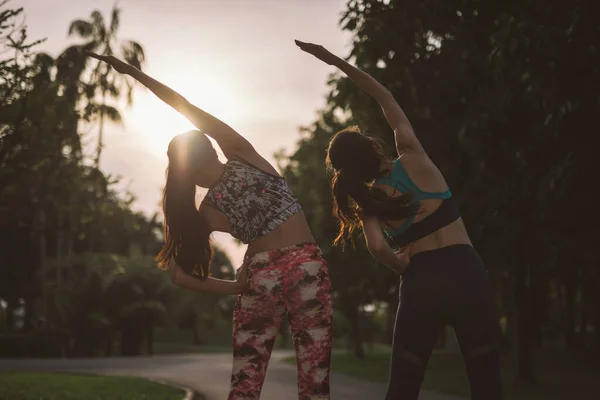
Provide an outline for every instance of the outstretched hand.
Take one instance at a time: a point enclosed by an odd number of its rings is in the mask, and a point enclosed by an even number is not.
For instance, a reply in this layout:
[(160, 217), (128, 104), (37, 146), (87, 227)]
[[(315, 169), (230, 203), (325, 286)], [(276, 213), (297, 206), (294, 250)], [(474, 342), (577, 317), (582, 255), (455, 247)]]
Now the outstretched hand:
[(412, 247), (412, 243), (395, 251), (396, 258), (397, 256), (401, 261), (404, 266), (403, 270), (401, 273), (407, 268), (410, 263), (411, 257)]
[(248, 268), (244, 265), (242, 265), (242, 266), (238, 268), (235, 275), (236, 275), (236, 282), (238, 285), (238, 293), (242, 293), (246, 291), (249, 287), (250, 283), (250, 280), (248, 272)]
[(302, 50), (316, 57), (326, 63), (332, 65), (336, 57), (321, 45), (295, 40), (295, 44)]
[(117, 72), (122, 73), (128, 73), (132, 71), (135, 67), (113, 56), (101, 55), (86, 50), (86, 54), (91, 57), (99, 60), (105, 62), (113, 67)]

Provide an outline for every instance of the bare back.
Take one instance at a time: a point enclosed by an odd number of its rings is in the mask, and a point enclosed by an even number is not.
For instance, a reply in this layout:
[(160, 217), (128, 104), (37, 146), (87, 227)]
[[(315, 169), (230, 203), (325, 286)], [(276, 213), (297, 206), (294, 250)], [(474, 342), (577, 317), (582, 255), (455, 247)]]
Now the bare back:
[[(414, 183), (425, 192), (442, 192), (447, 190), (448, 186), (442, 174), (425, 152), (406, 152), (401, 155), (399, 160)], [(411, 254), (457, 244), (472, 244), (461, 217), (459, 219), (428, 235), (418, 240), (412, 244)], [(442, 203), (443, 199), (425, 199), (420, 201), (418, 211), (414, 219), (415, 224), (435, 212)], [(397, 220), (379, 221), (382, 229), (398, 228), (407, 220)], [(377, 183), (373, 185), (384, 191), (389, 195), (395, 197), (404, 194), (387, 185)]]

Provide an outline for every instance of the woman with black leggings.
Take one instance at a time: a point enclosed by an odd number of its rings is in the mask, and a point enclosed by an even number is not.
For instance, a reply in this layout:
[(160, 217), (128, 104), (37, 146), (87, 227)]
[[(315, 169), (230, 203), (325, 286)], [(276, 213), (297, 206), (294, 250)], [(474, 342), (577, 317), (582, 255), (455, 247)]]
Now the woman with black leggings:
[(340, 220), (340, 230), (334, 244), (342, 244), (356, 226), (362, 227), (369, 251), (378, 260), (401, 275), (400, 301), (395, 324), (390, 376), (386, 400), (417, 400), (429, 357), (443, 327), (448, 324), (453, 327), (462, 352), (470, 383), (472, 400), (497, 400), (502, 398), (498, 355), (499, 325), (488, 274), (480, 257), (473, 247), (451, 192), (441, 173), (423, 149), (403, 111), (389, 91), (373, 78), (318, 45), (296, 41), (300, 49), (339, 69), (379, 103), (395, 136), (397, 158), (387, 158), (379, 141), (361, 133), (357, 128), (349, 128), (337, 133), (330, 142), (326, 163), (333, 173), (332, 186), (335, 216)]

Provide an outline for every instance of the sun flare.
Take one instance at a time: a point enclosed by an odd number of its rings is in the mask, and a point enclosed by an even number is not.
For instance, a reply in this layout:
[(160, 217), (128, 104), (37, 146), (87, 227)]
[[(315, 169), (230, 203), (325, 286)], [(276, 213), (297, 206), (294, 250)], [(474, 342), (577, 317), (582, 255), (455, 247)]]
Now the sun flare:
[[(190, 122), (148, 90), (138, 90), (128, 120), (132, 130), (142, 134), (147, 140), (147, 145), (153, 153), (161, 156), (166, 154), (168, 144), (174, 136), (195, 128)], [(237, 102), (233, 88), (219, 83), (218, 74), (203, 74), (193, 75), (177, 71), (169, 74), (157, 73), (156, 78), (182, 95), (190, 102), (229, 124), (234, 124), (239, 117)]]

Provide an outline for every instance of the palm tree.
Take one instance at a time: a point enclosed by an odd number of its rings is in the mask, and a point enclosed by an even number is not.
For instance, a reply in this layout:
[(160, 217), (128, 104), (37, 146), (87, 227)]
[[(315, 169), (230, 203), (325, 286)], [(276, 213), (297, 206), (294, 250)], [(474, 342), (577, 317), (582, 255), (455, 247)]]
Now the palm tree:
[[(120, 23), (120, 9), (114, 6), (111, 12), (111, 17), (108, 25), (105, 24), (105, 20), (101, 12), (97, 10), (93, 11), (88, 20), (78, 19), (72, 22), (69, 29), (69, 35), (76, 35), (85, 40), (84, 48), (104, 55), (118, 55), (139, 69), (145, 58), (143, 48), (139, 43), (130, 40), (119, 42), (117, 38), (117, 33)], [(99, 119), (99, 125), (98, 140), (95, 161), (95, 166), (98, 167), (102, 152), (104, 123), (106, 118), (115, 122), (121, 122), (121, 115), (117, 109), (108, 105), (106, 101), (108, 97), (115, 99), (120, 98), (124, 87), (126, 91), (126, 97), (129, 105), (132, 101), (133, 83), (124, 76), (116, 73), (106, 64), (98, 61), (94, 67), (91, 76), (88, 97), (93, 98), (98, 94), (101, 102), (92, 106), (88, 111)], [(120, 45), (120, 54), (115, 53), (115, 49)]]

